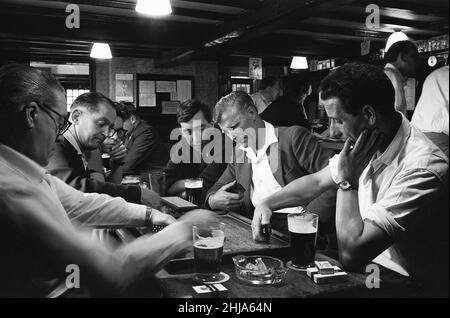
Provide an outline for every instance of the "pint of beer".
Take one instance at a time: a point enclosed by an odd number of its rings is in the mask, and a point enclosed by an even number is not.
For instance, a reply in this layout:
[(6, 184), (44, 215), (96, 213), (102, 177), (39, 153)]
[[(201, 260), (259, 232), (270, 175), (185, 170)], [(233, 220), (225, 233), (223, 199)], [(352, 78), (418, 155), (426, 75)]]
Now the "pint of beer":
[(194, 257), (195, 273), (193, 278), (196, 282), (203, 283), (211, 283), (219, 281), (224, 277), (220, 273), (220, 269), (222, 261), (224, 238), (225, 238), (224, 225), (223, 223), (212, 223), (210, 224), (194, 226), (193, 229), (193, 241)]
[(318, 217), (316, 214), (305, 211), (306, 212), (298, 213), (293, 213), (288, 215), (288, 227), (290, 234), (290, 240), (291, 252), (293, 257), (291, 266), (300, 270), (304, 270), (314, 264), (315, 248), (317, 236), (318, 222)]
[(201, 178), (196, 178), (192, 179), (189, 179), (185, 180), (185, 184), (186, 198), (188, 201), (200, 207), (202, 204), (203, 179)]

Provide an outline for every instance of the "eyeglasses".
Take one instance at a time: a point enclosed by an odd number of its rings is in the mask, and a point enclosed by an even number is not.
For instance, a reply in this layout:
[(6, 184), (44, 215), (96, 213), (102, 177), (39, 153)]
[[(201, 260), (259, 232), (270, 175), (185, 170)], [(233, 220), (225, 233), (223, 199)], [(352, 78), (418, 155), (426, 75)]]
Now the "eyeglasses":
[[(62, 115), (44, 103), (42, 103), (36, 102), (36, 104), (44, 110), (54, 122), (57, 130), (56, 132), (57, 136), (64, 134), (71, 125), (71, 123), (68, 118)], [(63, 117), (64, 119), (64, 123), (60, 126), (52, 115), (51, 117), (50, 111), (51, 112), (55, 114), (59, 117)]]
[(126, 134), (127, 132), (128, 131), (122, 128), (114, 129), (115, 128), (110, 128), (109, 132), (108, 137), (112, 137), (117, 134), (118, 139), (119, 138), (123, 138)]

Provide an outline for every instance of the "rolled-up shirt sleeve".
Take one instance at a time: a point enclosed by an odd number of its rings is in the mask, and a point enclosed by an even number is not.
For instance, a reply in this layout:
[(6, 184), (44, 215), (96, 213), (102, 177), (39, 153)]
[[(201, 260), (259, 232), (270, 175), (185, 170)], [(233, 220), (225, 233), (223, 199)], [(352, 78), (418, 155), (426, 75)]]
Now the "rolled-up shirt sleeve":
[(382, 229), (394, 240), (399, 240), (404, 233), (408, 231), (413, 231), (415, 227), (419, 226), (427, 216), (423, 215), (429, 211), (426, 206), (432, 206), (434, 200), (438, 194), (442, 183), (438, 177), (429, 171), (421, 170), (407, 170), (396, 176), (382, 197), (376, 202), (371, 205), (365, 210), (361, 211), (362, 218), (375, 224)]
[(145, 221), (146, 206), (130, 203), (118, 197), (113, 198), (105, 194), (89, 193), (83, 193), (71, 187), (56, 177), (47, 174), (46, 179), (58, 196), (71, 221), (79, 223), (88, 226), (97, 227), (116, 228), (128, 226), (132, 227), (143, 226)]
[(338, 180), (338, 168), (339, 154), (337, 154), (335, 155), (329, 159), (329, 167), (332, 179), (337, 184), (339, 184), (340, 180)]

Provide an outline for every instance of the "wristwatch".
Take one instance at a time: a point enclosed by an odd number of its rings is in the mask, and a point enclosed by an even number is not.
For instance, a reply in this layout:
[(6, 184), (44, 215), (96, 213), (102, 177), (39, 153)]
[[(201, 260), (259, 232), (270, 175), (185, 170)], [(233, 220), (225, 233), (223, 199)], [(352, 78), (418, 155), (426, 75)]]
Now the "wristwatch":
[(346, 191), (353, 190), (357, 190), (357, 187), (354, 187), (349, 181), (345, 180), (340, 182), (339, 183), (338, 185), (341, 190)]

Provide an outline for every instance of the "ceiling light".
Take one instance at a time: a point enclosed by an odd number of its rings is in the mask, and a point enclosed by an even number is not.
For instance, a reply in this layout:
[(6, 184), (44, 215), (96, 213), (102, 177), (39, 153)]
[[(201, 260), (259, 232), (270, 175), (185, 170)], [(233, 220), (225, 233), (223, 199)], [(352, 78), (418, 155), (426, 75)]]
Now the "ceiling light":
[(143, 14), (147, 15), (156, 16), (168, 15), (172, 13), (172, 8), (169, 0), (138, 0), (136, 7), (136, 11)]
[(110, 46), (106, 43), (94, 43), (92, 48), (90, 56), (93, 58), (100, 59), (111, 59), (112, 57)]
[(293, 69), (308, 69), (308, 67), (307, 58), (303, 56), (294, 56), (292, 60), (290, 68)]

